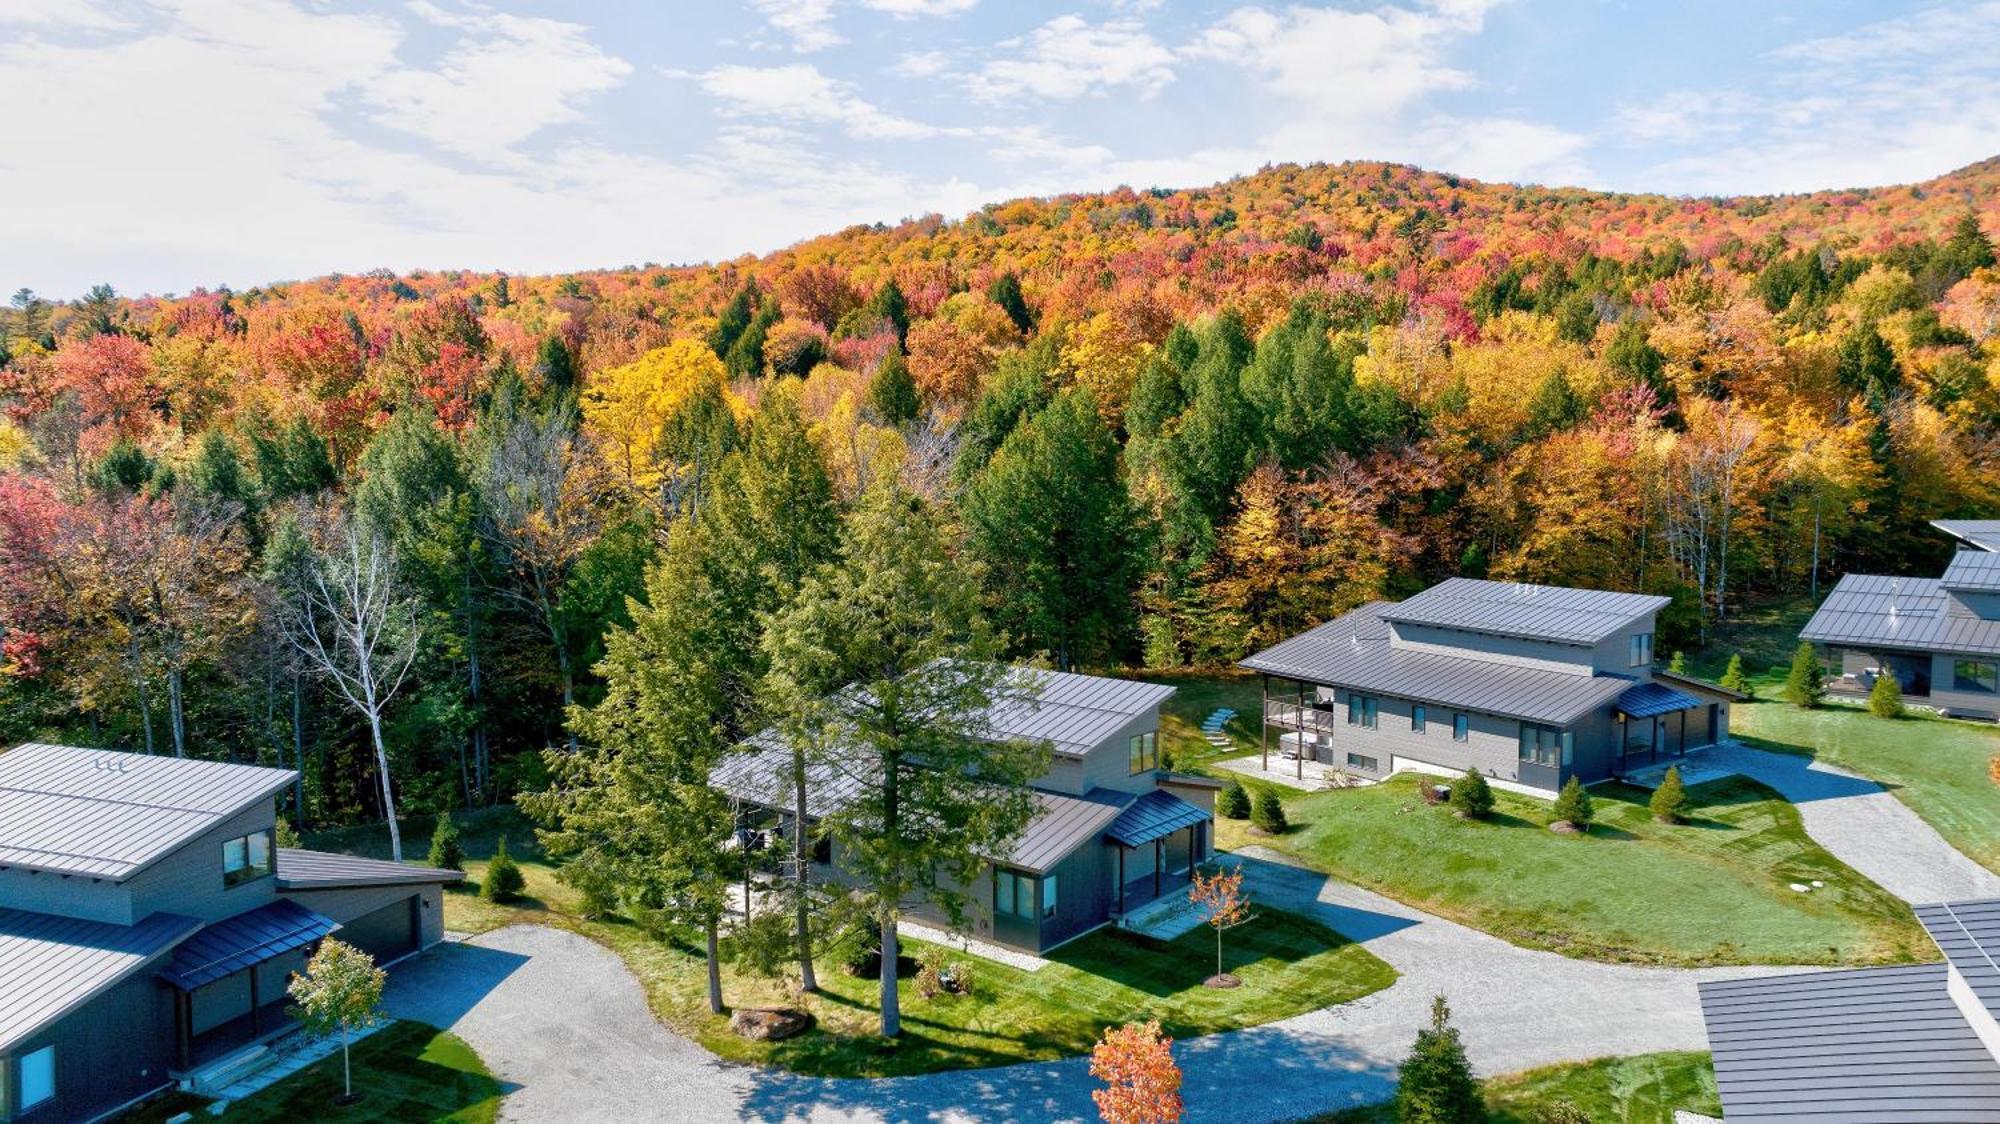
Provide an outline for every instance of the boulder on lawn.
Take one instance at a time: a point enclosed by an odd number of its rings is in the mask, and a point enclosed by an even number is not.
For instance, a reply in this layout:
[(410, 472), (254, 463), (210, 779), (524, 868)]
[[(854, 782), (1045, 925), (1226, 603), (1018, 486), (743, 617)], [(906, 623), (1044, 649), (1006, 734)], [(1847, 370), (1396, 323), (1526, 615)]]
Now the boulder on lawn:
[(780, 1041), (801, 1034), (813, 1025), (813, 1016), (806, 1012), (784, 1008), (744, 1008), (734, 1011), (731, 1020), (731, 1030), (740, 1036), (757, 1041)]

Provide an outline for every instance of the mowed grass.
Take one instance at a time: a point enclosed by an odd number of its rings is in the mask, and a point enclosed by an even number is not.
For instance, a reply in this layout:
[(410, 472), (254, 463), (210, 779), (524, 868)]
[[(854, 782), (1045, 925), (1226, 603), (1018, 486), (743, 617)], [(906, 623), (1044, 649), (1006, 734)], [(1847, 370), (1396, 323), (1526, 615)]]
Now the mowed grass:
[(359, 1102), (343, 1107), (335, 1103), (343, 1088), (341, 1055), (337, 1052), (261, 1092), (227, 1107), (227, 1120), (289, 1124), (296, 1121), (375, 1122), (449, 1121), (464, 1124), (485, 1124), (495, 1120), (504, 1089), (468, 1045), (457, 1036), (420, 1023), (399, 1022), (355, 1043), (352, 1048), (353, 1087)]
[[(1486, 822), (1466, 821), (1421, 800), (1417, 779), (1406, 775), (1372, 787), (1294, 796), (1285, 803), (1294, 829), (1273, 839), (1249, 836), (1241, 822), (1222, 820), (1217, 842), (1227, 847), (1256, 843), (1282, 850), (1318, 869), (1522, 945), (1598, 960), (1669, 965), (1894, 963), (1935, 957), (1907, 906), (1832, 857), (1808, 838), (1793, 807), (1763, 786), (1736, 777), (1692, 788), (1688, 823), (1662, 826), (1651, 819), (1645, 790), (1609, 784), (1591, 790), (1599, 822), (1588, 836), (1562, 836), (1547, 830), (1552, 806), (1546, 801), (1496, 791), (1496, 814)], [(1788, 887), (1816, 880), (1827, 885), (1805, 894)]]
[[(1262, 700), (1260, 675), (1231, 669), (1200, 671), (1143, 671), (1117, 672), (1120, 676), (1174, 687), (1176, 691), (1161, 708), (1160, 744), (1170, 755), (1174, 767), (1179, 770), (1193, 769), (1207, 762), (1257, 750)], [(1209, 743), (1202, 734), (1201, 723), (1220, 707), (1238, 712), (1223, 728), (1232, 745), (1226, 751)]]
[[(1395, 981), (1389, 965), (1322, 925), (1271, 909), (1224, 937), (1224, 966), (1244, 981), (1237, 989), (1209, 989), (1201, 982), (1215, 971), (1214, 933), (1204, 926), (1170, 943), (1103, 929), (1054, 951), (1049, 965), (1034, 973), (953, 951), (972, 967), (973, 993), (923, 999), (909, 978), (899, 985), (904, 1034), (892, 1043), (878, 1037), (878, 981), (845, 975), (831, 954), (818, 965), (822, 991), (796, 1003), (816, 1016), (816, 1030), (779, 1044), (752, 1042), (730, 1032), (727, 1018), (707, 1011), (704, 959), (693, 944), (662, 938), (624, 919), (583, 919), (577, 895), (557, 878), (523, 818), (509, 808), (462, 817), (469, 882), (476, 883), (501, 833), (526, 876), (527, 895), (517, 903), (489, 903), (468, 888), (446, 895), (445, 922), (454, 931), (479, 932), (518, 922), (567, 927), (616, 951), (638, 979), (662, 1022), (728, 1060), (770, 1064), (804, 1074), (846, 1077), (893, 1076), (1048, 1059), (1087, 1052), (1106, 1025), (1157, 1017), (1176, 1039), (1251, 1026), (1368, 995)], [(793, 1005), (794, 1000), (778, 982), (750, 977), (725, 964), (724, 997), (731, 1006)], [(355, 829), (313, 842), (371, 854), (378, 849), (381, 832)], [(916, 956), (924, 944), (905, 940), (905, 954)]]
[[(1581, 1111), (1592, 1124), (1673, 1124), (1676, 1109), (1720, 1118), (1721, 1106), (1710, 1055), (1702, 1052), (1666, 1052), (1558, 1065), (1498, 1077), (1481, 1083), (1490, 1120), (1496, 1124), (1538, 1124), (1555, 1105), (1566, 1103)], [(1313, 1118), (1314, 1124), (1391, 1124), (1396, 1119), (1392, 1105), (1386, 1103), (1357, 1108)]]

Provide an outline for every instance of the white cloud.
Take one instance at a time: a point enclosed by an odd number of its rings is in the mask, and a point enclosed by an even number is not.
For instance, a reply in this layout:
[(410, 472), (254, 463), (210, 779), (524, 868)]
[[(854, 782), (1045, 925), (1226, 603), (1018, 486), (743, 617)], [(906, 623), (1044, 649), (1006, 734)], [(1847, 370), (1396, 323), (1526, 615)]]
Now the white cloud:
[(899, 77), (912, 78), (932, 77), (944, 72), (950, 65), (949, 57), (941, 51), (922, 51), (905, 54), (889, 67), (888, 72)]
[(771, 26), (789, 37), (796, 52), (811, 53), (844, 43), (846, 39), (833, 29), (833, 0), (753, 0), (753, 5)]
[(1050, 20), (1023, 40), (1009, 43), (1018, 53), (988, 63), (969, 79), (973, 94), (984, 101), (1000, 101), (1026, 94), (1051, 99), (1068, 99), (1122, 87), (1134, 87), (1141, 96), (1152, 96), (1174, 79), (1173, 53), (1153, 38), (1140, 22), (1120, 19), (1093, 26), (1074, 14)]
[(130, 26), (128, 22), (108, 10), (96, 0), (7, 0), (0, 7), (0, 25), (19, 25), (72, 30), (118, 30)]
[(863, 7), (904, 19), (920, 17), (940, 17), (961, 15), (974, 9), (980, 0), (860, 0)]
[(723, 112), (731, 116), (771, 118), (793, 123), (835, 124), (855, 138), (874, 140), (903, 140), (933, 136), (942, 131), (936, 127), (892, 114), (859, 97), (852, 84), (830, 78), (811, 65), (795, 64), (777, 67), (722, 66), (696, 76), (704, 92), (721, 101)]

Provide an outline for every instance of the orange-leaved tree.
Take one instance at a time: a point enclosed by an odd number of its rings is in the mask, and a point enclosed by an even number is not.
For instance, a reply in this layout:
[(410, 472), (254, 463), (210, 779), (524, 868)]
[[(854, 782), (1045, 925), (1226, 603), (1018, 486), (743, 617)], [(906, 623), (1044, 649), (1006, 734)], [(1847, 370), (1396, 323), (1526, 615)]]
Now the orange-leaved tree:
[(1217, 971), (1214, 982), (1225, 986), (1233, 985), (1233, 980), (1224, 974), (1222, 966), (1222, 932), (1248, 920), (1249, 899), (1243, 890), (1243, 874), (1239, 867), (1231, 870), (1216, 869), (1206, 873), (1198, 870), (1193, 873), (1189, 894), (1190, 900), (1204, 911), (1204, 920), (1215, 930), (1217, 945)]
[(1105, 1124), (1172, 1124), (1182, 1119), (1184, 1108), (1180, 1090), (1182, 1075), (1171, 1054), (1172, 1039), (1163, 1035), (1156, 1019), (1142, 1024), (1107, 1027), (1092, 1053), (1090, 1073), (1107, 1087), (1093, 1091), (1093, 1098)]

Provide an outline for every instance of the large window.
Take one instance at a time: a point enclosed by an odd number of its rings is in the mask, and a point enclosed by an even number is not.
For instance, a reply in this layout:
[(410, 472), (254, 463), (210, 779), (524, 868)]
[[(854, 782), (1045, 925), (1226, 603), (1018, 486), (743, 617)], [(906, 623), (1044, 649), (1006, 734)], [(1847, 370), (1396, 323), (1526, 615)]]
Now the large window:
[(1157, 755), (1157, 732), (1148, 732), (1129, 738), (1128, 750), (1130, 773), (1134, 775), (1156, 769), (1158, 764)]
[(1524, 722), (1520, 729), (1519, 755), (1520, 761), (1548, 767), (1571, 764), (1573, 760), (1573, 735), (1569, 730)]
[(1649, 666), (1654, 662), (1654, 635), (1650, 633), (1639, 633), (1630, 637), (1630, 666)]
[(1954, 662), (1954, 689), (1958, 691), (1982, 693), (2000, 693), (2000, 663), (1959, 660)]
[(1053, 917), (1057, 910), (1057, 890), (1058, 880), (1056, 874), (1050, 873), (1042, 877), (1042, 917)]
[[(1032, 920), (1038, 918), (1036, 898), (1036, 880), (1034, 876), (1002, 869), (996, 871), (994, 908), (996, 913)], [(1055, 902), (1054, 879), (1053, 874), (1045, 879), (1049, 887), (1045, 892), (1051, 913)]]
[(1345, 755), (1348, 766), (1370, 772), (1379, 772), (1379, 760), (1373, 757), (1350, 752)]
[(271, 834), (267, 831), (225, 840), (222, 845), (223, 875), (225, 887), (231, 887), (270, 875), (273, 871), (272, 846)]
[(55, 1047), (48, 1046), (24, 1055), (19, 1060), (19, 1109), (25, 1111), (53, 1098), (55, 1094)]
[(1347, 724), (1370, 729), (1377, 728), (1378, 701), (1375, 697), (1361, 695), (1349, 694)]
[(1411, 729), (1413, 733), (1422, 734), (1426, 732), (1427, 722), (1427, 708), (1421, 704), (1416, 704), (1412, 706), (1411, 717)]
[(1469, 717), (1466, 713), (1460, 712), (1453, 715), (1453, 740), (1459, 742), (1467, 742), (1469, 737)]

